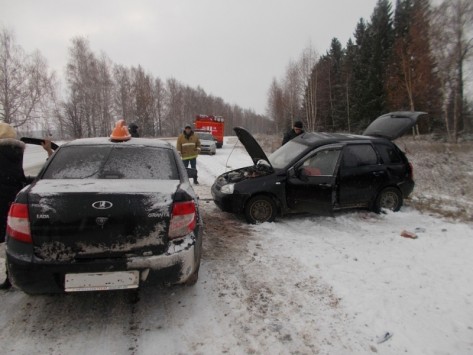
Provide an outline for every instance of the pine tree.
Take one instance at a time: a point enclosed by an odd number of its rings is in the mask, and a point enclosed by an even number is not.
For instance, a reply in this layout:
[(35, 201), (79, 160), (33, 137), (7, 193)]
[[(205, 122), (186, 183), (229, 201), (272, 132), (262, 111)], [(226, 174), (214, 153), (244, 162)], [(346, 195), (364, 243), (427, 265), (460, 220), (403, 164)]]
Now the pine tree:
[[(393, 52), (391, 60), (387, 68), (386, 86), (389, 110), (395, 110), (426, 111), (434, 114), (439, 112), (440, 95), (438, 90), (439, 84), (435, 74), (435, 66), (431, 53), (429, 37), (429, 5), (428, 0), (402, 0), (397, 3), (395, 19), (395, 39)], [(421, 131), (430, 130), (432, 125), (425, 121), (421, 123)]]
[(391, 59), (394, 39), (394, 35), (391, 3), (387, 0), (379, 0), (375, 8), (369, 25), (367, 30), (368, 34), (368, 40), (370, 43), (371, 54), (369, 60), (365, 65), (368, 65), (368, 84), (367, 89), (369, 97), (367, 99), (366, 106), (364, 110), (364, 117), (361, 122), (366, 125), (387, 110), (386, 95), (384, 82), (386, 75), (386, 68)]

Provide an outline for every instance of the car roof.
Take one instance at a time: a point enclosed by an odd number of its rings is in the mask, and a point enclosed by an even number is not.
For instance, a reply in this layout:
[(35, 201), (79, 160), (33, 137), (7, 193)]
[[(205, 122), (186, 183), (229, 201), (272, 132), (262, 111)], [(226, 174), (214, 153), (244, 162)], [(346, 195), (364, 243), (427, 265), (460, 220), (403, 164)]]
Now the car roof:
[(67, 143), (62, 146), (70, 146), (93, 145), (121, 146), (119, 147), (127, 146), (147, 146), (163, 148), (169, 148), (173, 146), (170, 143), (159, 139), (143, 138), (132, 138), (126, 141), (119, 141), (121, 142), (113, 141), (107, 137), (100, 137), (96, 138), (87, 138), (77, 139)]
[(319, 146), (338, 143), (357, 142), (362, 143), (368, 141), (381, 141), (385, 142), (388, 140), (384, 138), (366, 136), (346, 133), (338, 133), (316, 132), (309, 132), (301, 135), (295, 138), (294, 137), (294, 141), (310, 146)]

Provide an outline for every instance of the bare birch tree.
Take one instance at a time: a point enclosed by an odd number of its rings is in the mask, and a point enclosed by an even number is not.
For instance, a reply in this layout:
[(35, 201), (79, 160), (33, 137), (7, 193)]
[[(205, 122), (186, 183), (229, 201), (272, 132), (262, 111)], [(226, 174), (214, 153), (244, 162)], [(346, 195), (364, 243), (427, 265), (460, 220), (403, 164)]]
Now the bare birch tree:
[[(464, 114), (463, 106), (464, 100), (464, 70), (466, 62), (471, 58), (473, 51), (473, 39), (472, 35), (473, 27), (473, 3), (469, 0), (444, 0), (441, 4), (434, 9), (433, 16), (432, 35), (433, 51), (439, 68), (438, 73), (442, 85), (443, 99), (443, 108), (447, 131), (452, 137), (454, 141), (457, 141), (461, 125), (466, 132), (471, 131), (471, 123), (468, 116)], [(451, 102), (452, 110), (452, 124), (450, 124), (449, 116), (449, 107)]]
[(39, 120), (45, 116), (44, 110), (48, 105), (47, 101), (51, 99), (55, 84), (54, 73), (49, 74), (46, 60), (38, 50), (31, 55), (26, 54), (20, 46), (16, 45), (13, 33), (5, 28), (0, 31), (0, 120), (11, 124), (16, 127), (20, 127), (28, 123), (32, 124), (35, 122), (39, 124)]
[(308, 131), (314, 131), (316, 127), (317, 121), (317, 73), (313, 71), (316, 65), (318, 56), (316, 51), (311, 44), (305, 48), (301, 54), (299, 61), (300, 95), (304, 97), (305, 107), (305, 118), (304, 122), (305, 126)]

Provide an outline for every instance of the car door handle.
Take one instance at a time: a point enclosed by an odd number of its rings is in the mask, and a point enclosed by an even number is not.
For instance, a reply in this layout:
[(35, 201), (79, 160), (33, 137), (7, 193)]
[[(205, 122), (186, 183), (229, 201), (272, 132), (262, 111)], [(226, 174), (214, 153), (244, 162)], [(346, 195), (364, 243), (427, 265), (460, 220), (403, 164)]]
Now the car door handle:
[(328, 183), (322, 183), (317, 185), (321, 187), (326, 187), (327, 188), (332, 187), (332, 185)]
[(377, 177), (385, 174), (385, 172), (383, 171), (376, 171), (371, 173), (373, 174), (373, 175)]

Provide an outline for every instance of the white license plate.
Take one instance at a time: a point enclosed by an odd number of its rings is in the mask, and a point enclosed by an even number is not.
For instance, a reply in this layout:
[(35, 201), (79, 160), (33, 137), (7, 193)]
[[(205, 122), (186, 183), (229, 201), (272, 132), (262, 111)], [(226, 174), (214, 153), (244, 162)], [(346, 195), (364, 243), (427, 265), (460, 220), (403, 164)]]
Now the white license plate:
[(88, 273), (65, 274), (65, 291), (67, 292), (90, 291), (115, 290), (137, 288), (139, 285), (139, 271), (120, 271), (116, 272)]

